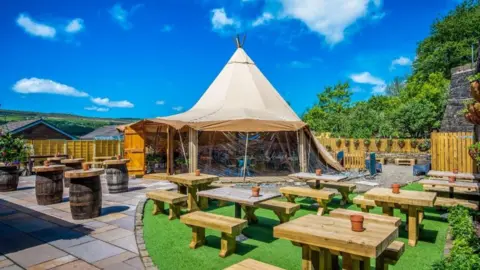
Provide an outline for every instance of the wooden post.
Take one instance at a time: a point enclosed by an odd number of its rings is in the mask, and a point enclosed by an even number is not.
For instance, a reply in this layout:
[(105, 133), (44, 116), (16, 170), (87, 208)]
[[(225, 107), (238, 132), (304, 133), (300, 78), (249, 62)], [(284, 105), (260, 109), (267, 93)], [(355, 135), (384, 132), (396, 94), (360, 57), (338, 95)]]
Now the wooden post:
[(96, 157), (96, 144), (94, 140), (92, 141), (93, 143), (93, 157)]
[(174, 159), (173, 150), (173, 140), (175, 131), (174, 131), (172, 127), (168, 126), (167, 129), (167, 169), (166, 171), (167, 175), (171, 175), (174, 174), (174, 162), (173, 157)]
[(298, 137), (299, 138), (298, 143), (298, 151), (300, 167), (300, 172), (308, 172), (307, 156), (306, 149), (306, 138), (305, 133), (303, 129), (297, 131)]
[(189, 172), (192, 173), (198, 168), (198, 131), (192, 128), (189, 128), (188, 132), (189, 138), (188, 144), (189, 158), (189, 162), (188, 166), (189, 168)]

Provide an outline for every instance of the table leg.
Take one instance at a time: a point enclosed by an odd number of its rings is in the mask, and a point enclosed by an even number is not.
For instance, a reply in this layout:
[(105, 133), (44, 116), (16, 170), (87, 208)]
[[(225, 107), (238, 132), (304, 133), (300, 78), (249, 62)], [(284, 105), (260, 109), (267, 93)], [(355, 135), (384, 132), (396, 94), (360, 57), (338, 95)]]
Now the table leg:
[[(198, 199), (199, 201), (200, 209), (203, 210), (207, 209), (209, 205), (208, 204), (209, 199), (205, 197), (199, 197)], [(200, 185), (200, 191), (204, 190), (206, 189), (206, 185), (202, 185), (201, 187)]]
[(235, 218), (237, 218), (241, 219), (241, 205), (239, 203), (235, 203)]
[(449, 198), (454, 198), (454, 187), (449, 187)]
[(409, 206), (408, 213), (408, 233), (409, 233), (408, 237), (409, 239), (408, 244), (411, 246), (416, 246), (418, 239), (419, 234), (418, 217), (418, 208), (414, 206)]
[(318, 199), (317, 202), (319, 205), (319, 206), (318, 210), (317, 215), (321, 216), (328, 213), (328, 204), (329, 200), (326, 200)]
[(310, 270), (312, 269), (312, 265), (310, 247), (307, 245), (302, 245), (302, 270)]
[(187, 193), (187, 188), (185, 186), (181, 185), (177, 185), (178, 189), (177, 187), (177, 191), (178, 193), (186, 195)]
[(258, 223), (258, 219), (254, 212), (258, 209), (255, 207), (248, 206), (242, 205), (241, 206), (241, 207), (245, 213), (244, 220), (245, 218), (248, 222), (248, 224), (254, 224)]
[(342, 270), (349, 270), (353, 269), (353, 261), (350, 255), (351, 254), (342, 253)]
[(388, 264), (386, 264), (385, 259), (385, 258), (384, 254), (382, 254), (376, 258), (376, 264), (375, 269), (378, 270), (388, 270)]
[(189, 186), (187, 187), (188, 191), (188, 197), (187, 201), (188, 211), (190, 212), (199, 210), (199, 208), (197, 200), (197, 187), (193, 186)]
[(393, 207), (391, 207), (386, 204), (382, 205), (382, 207), (383, 215), (392, 216), (393, 216)]

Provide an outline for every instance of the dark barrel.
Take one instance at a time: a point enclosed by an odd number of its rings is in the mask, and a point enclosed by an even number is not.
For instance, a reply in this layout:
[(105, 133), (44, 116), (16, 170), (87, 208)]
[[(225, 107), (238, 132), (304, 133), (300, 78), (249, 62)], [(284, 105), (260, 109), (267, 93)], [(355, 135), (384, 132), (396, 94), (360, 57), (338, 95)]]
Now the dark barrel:
[(51, 171), (36, 171), (35, 190), (36, 197), (38, 205), (48, 205), (62, 202), (63, 196), (63, 168)]
[[(128, 183), (129, 179), (128, 174), (126, 163), (110, 164), (106, 161), (105, 163), (106, 169), (106, 177), (109, 193), (119, 193), (128, 191)], [(113, 162), (115, 161), (110, 161)]]
[[(82, 163), (83, 159), (81, 160), (62, 160), (62, 165), (63, 163), (66, 167), (65, 166), (65, 171), (78, 170), (82, 168)], [(65, 188), (68, 188), (70, 185), (70, 178), (64, 177), (64, 184)]]
[(17, 189), (19, 180), (19, 172), (17, 167), (15, 166), (0, 166), (0, 192), (14, 191)]
[(72, 217), (74, 220), (87, 219), (94, 218), (99, 216), (101, 211), (102, 201), (101, 181), (99, 175), (94, 176), (79, 178), (70, 178), (70, 205)]

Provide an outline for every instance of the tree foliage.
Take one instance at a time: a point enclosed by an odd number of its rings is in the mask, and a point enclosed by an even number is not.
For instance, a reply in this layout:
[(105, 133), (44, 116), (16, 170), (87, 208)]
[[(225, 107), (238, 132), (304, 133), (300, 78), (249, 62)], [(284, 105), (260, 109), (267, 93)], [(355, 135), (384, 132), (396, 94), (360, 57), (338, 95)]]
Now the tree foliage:
[(430, 36), (419, 43), (417, 50), (417, 57), (413, 65), (413, 73), (407, 77), (395, 77), (386, 88), (386, 95), (370, 97), (367, 101), (352, 103), (349, 81), (326, 87), (324, 91), (317, 95), (318, 101), (304, 113), (303, 119), (314, 130), (318, 132), (330, 132), (333, 136), (358, 138), (379, 137), (428, 137), (430, 132), (440, 127), (448, 96), (450, 73), (451, 68), (471, 62), (471, 45), (477, 43), (480, 36), (480, 0), (467, 0), (458, 6), (446, 16), (437, 20), (433, 23)]

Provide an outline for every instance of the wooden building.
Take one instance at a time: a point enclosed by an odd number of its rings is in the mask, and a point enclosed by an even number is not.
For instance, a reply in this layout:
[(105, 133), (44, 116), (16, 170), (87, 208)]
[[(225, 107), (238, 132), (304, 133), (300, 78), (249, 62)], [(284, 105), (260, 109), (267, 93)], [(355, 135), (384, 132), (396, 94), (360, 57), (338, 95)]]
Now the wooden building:
[(16, 136), (20, 136), (25, 139), (30, 140), (50, 140), (54, 139), (67, 140), (76, 140), (75, 136), (73, 136), (63, 131), (51, 124), (42, 119), (35, 119), (31, 120), (28, 120), (12, 122), (8, 122), (8, 123), (0, 126), (0, 133), (10, 133)]

